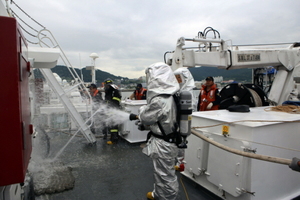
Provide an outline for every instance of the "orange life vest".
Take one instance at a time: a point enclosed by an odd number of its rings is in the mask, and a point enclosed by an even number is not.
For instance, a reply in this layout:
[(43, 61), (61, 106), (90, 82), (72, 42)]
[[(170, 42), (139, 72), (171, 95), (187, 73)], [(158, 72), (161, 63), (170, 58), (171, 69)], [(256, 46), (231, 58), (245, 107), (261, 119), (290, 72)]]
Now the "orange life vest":
[(96, 90), (92, 95), (94, 98), (96, 96), (99, 91), (100, 90)]
[[(211, 90), (207, 91), (206, 92), (206, 87), (207, 86), (203, 85), (201, 91), (200, 89), (200, 94), (199, 109), (200, 107), (199, 111), (205, 111), (209, 109), (206, 109), (209, 103), (214, 102), (216, 99), (216, 92), (217, 88), (215, 84), (209, 89)], [(211, 109), (208, 110), (218, 110), (219, 106), (220, 105), (213, 105)]]
[(148, 91), (144, 88), (142, 88), (138, 91), (135, 91), (135, 99), (138, 100), (142, 100), (142, 98), (144, 94), (145, 91)]

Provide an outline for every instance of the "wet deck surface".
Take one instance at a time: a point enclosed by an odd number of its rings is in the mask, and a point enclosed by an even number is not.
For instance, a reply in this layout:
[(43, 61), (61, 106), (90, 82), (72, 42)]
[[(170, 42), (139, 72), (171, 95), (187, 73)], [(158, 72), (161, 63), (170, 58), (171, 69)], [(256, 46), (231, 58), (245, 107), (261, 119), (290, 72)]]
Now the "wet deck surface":
[[(151, 159), (142, 153), (142, 148), (140, 147), (144, 143), (139, 143), (131, 144), (120, 137), (118, 144), (112, 145), (107, 145), (105, 140), (97, 136), (97, 143), (93, 146), (89, 145), (84, 137), (75, 137), (65, 149), (58, 159), (66, 165), (72, 167), (72, 173), (75, 178), (75, 184), (73, 189), (58, 193), (46, 194), (40, 196), (36, 196), (36, 200), (41, 200), (45, 199), (50, 200), (124, 200), (146, 200), (146, 193), (153, 190), (153, 168)], [(179, 173), (177, 173), (180, 189), (178, 200), (183, 200), (187, 199), (194, 200), (218, 200), (219, 198), (202, 188)], [(69, 134), (54, 132), (50, 132), (43, 135), (43, 139), (44, 143), (42, 147), (46, 148), (46, 153), (48, 157), (54, 157), (57, 153), (67, 142), (70, 138)]]

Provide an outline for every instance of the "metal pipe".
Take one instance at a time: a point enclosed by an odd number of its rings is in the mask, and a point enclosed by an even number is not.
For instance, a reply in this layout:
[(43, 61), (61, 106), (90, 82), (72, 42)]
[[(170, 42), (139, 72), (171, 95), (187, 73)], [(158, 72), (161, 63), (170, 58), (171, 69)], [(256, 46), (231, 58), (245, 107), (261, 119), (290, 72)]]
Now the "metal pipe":
[(185, 41), (201, 42), (207, 42), (218, 43), (222, 43), (225, 42), (221, 39), (209, 39), (197, 38), (189, 39), (185, 38)]

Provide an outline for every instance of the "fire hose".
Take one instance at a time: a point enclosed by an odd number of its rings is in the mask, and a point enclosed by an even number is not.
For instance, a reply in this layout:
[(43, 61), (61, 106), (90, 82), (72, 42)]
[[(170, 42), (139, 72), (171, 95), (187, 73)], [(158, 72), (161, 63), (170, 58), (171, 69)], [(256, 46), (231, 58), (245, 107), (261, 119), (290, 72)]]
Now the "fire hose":
[(234, 154), (251, 158), (266, 161), (281, 164), (287, 165), (292, 169), (300, 172), (300, 167), (299, 162), (300, 164), (300, 159), (296, 158), (293, 158), (293, 160), (289, 159), (275, 157), (263, 155), (255, 154), (235, 149), (229, 147), (219, 143), (211, 139), (210, 139), (197, 131), (192, 129), (191, 132), (191, 133), (209, 143), (228, 152), (234, 153)]

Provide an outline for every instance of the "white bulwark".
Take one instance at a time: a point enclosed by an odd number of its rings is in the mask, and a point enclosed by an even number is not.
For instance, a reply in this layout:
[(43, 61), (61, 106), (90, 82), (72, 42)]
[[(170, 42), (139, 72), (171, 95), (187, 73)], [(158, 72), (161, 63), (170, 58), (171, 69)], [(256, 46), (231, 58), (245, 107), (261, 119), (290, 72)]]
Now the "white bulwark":
[[(185, 153), (185, 162), (186, 160), (184, 175), (221, 197), (226, 197), (227, 200), (237, 200), (288, 199), (300, 195), (300, 173), (292, 170), (286, 165), (253, 159), (227, 152), (203, 140), (192, 134), (188, 139), (188, 148)], [(261, 155), (290, 159), (299, 156), (300, 126), (299, 122), (292, 122), (299, 120), (299, 115), (280, 112), (266, 111), (266, 107), (250, 108), (250, 112), (244, 113), (230, 112), (226, 110), (221, 110), (193, 113), (192, 127), (203, 127), (196, 130), (214, 141), (238, 150), (255, 153)], [(249, 120), (257, 120), (256, 123)]]

